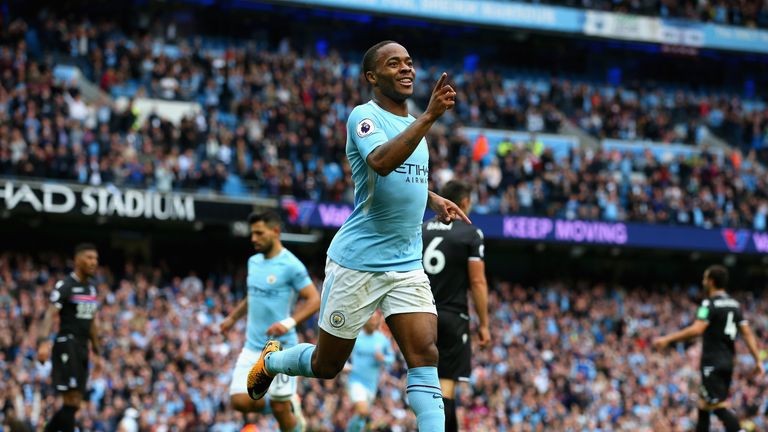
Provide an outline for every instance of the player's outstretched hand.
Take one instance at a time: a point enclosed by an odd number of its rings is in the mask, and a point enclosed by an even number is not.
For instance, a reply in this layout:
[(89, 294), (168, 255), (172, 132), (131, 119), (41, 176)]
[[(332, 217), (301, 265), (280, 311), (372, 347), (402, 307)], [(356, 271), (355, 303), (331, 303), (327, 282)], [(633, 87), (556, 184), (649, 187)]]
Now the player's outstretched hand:
[(444, 72), (439, 79), (433, 90), (428, 106), (425, 112), (432, 115), (436, 119), (440, 117), (445, 111), (454, 107), (455, 103), (456, 92), (450, 85), (446, 84), (447, 78), (447, 73)]
[(755, 367), (754, 372), (755, 377), (761, 377), (765, 374), (765, 370), (763, 365), (761, 361), (759, 362), (757, 362)]
[(449, 224), (453, 221), (459, 219), (471, 224), (472, 222), (456, 204), (430, 191), (429, 195), (428, 204), (431, 210), (435, 212), (438, 219), (445, 224)]
[(479, 342), (478, 340), (479, 345), (481, 348), (485, 348), (489, 346), (491, 341), (491, 338), (489, 328), (486, 326), (481, 326), (478, 330)]
[(657, 337), (653, 339), (652, 344), (654, 348), (660, 350), (665, 348), (668, 344), (668, 342), (662, 337)]
[(287, 329), (284, 325), (279, 322), (275, 322), (268, 328), (266, 332), (268, 336), (281, 336), (288, 332), (288, 327)]
[(223, 320), (219, 325), (219, 331), (223, 334), (227, 332), (234, 326), (235, 323), (236, 322), (228, 317)]

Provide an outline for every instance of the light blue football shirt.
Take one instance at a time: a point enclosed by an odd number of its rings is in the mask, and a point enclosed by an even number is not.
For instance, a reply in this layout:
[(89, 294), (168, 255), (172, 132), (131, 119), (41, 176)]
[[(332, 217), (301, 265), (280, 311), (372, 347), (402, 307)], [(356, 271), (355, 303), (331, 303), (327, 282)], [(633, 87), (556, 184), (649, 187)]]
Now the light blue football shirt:
[[(361, 332), (356, 341), (350, 359), (352, 368), (348, 379), (349, 383), (356, 382), (361, 384), (372, 393), (376, 394), (381, 371), (383, 366), (387, 366), (393, 363), (395, 357), (389, 340), (381, 331), (375, 331), (369, 335), (365, 332)], [(376, 361), (375, 354), (378, 352), (385, 356), (382, 362)]]
[(429, 153), (426, 141), (423, 137), (416, 149), (404, 163), (386, 176), (379, 176), (366, 162), (368, 155), (377, 147), (398, 135), (416, 119), (412, 116), (402, 117), (383, 110), (374, 101), (354, 108), (347, 122), (347, 136), (346, 152), (350, 165), (355, 188), (355, 205), (353, 211), (333, 239), (328, 251), (328, 256), (341, 266), (355, 270), (380, 272), (385, 271), (410, 271), (422, 268), (421, 257), (422, 244), (421, 227), (428, 197)]
[[(299, 291), (303, 288), (312, 283), (305, 266), (294, 254), (284, 248), (279, 254), (270, 259), (266, 259), (262, 253), (251, 256), (248, 261), (247, 288), (248, 301), (245, 348), (260, 352), (269, 338), (266, 333), (267, 329), (274, 323), (290, 317), (296, 303)], [(292, 329), (285, 334), (277, 338), (284, 346), (289, 347), (299, 343), (295, 329)]]

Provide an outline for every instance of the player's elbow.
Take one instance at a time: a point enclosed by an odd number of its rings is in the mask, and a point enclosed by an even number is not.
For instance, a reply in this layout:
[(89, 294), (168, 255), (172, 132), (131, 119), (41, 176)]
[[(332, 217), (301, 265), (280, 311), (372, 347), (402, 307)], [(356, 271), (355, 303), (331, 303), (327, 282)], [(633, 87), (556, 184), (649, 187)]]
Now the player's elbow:
[(367, 157), (367, 162), (368, 166), (375, 172), (380, 176), (385, 177), (391, 173), (394, 168), (389, 166), (381, 158), (375, 151)]
[(379, 164), (380, 165), (372, 166), (371, 167), (379, 176), (384, 177), (388, 176), (393, 170), (393, 169), (384, 166)]
[(488, 289), (486, 280), (484, 279), (482, 280), (475, 280), (470, 282), (470, 290), (474, 293), (487, 293)]
[(698, 337), (702, 335), (705, 331), (707, 326), (704, 322), (701, 321), (697, 321), (691, 326), (690, 331), (694, 337)]

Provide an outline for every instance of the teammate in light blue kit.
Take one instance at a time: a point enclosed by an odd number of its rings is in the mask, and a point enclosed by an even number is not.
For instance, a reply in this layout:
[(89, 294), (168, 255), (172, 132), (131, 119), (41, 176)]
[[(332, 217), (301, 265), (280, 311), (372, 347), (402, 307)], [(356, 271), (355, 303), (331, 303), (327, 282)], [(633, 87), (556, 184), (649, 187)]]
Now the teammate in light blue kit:
[(248, 375), (248, 395), (259, 400), (268, 390), (274, 376), (280, 373), (329, 379), (337, 376), (351, 353), (360, 330), (377, 308), (381, 310), (409, 366), (406, 392), (420, 431), (444, 431), (444, 416), (441, 391), (436, 369), (438, 353), (436, 346), (437, 328), (436, 309), (429, 283), (421, 262), (421, 225), (427, 204), (445, 224), (458, 218), (470, 222), (457, 205), (428, 190), (428, 147), (424, 136), (443, 113), (454, 106), (456, 93), (446, 82), (447, 74), (443, 73), (433, 91), (427, 108), (419, 118), (409, 115), (406, 101), (413, 93), (415, 73), (411, 57), (404, 47), (392, 41), (385, 41), (372, 46), (363, 57), (362, 71), (373, 92), (373, 100), (354, 109), (348, 119), (346, 151), (355, 185), (355, 209), (334, 238), (328, 251), (319, 322), (320, 331), (317, 345), (304, 344), (282, 351), (278, 341), (268, 341)]
[[(260, 348), (271, 338), (275, 338), (287, 347), (299, 344), (295, 325), (307, 319), (319, 309), (320, 299), (316, 288), (312, 282), (305, 267), (296, 256), (282, 246), (280, 239), (281, 225), (280, 217), (274, 211), (250, 214), (251, 240), (257, 253), (248, 259), (247, 296), (220, 325), (221, 332), (227, 332), (239, 319), (247, 314), (245, 346), (237, 360), (230, 389), (230, 401), (235, 409), (246, 414), (252, 412), (272, 413), (279, 423), (281, 431), (303, 431), (304, 423), (296, 389), (296, 378), (283, 375), (278, 376), (275, 384), (270, 388), (269, 397), (258, 401), (251, 400), (247, 395), (246, 380), (249, 367), (260, 358)], [(297, 299), (303, 299), (303, 303), (297, 306)]]
[(376, 395), (382, 368), (392, 364), (395, 358), (390, 341), (379, 329), (381, 321), (379, 313), (375, 313), (363, 327), (363, 333), (358, 336), (353, 350), (351, 354), (348, 382), (348, 392), (350, 399), (354, 405), (355, 414), (348, 422), (346, 432), (362, 432), (367, 424), (370, 413), (370, 407)]

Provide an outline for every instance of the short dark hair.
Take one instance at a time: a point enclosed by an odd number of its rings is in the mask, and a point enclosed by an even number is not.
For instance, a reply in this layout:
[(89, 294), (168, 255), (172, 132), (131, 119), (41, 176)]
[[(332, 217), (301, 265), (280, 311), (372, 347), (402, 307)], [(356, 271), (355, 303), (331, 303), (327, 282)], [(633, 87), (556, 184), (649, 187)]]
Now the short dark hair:
[(276, 211), (272, 210), (266, 210), (259, 212), (252, 212), (248, 217), (249, 225), (259, 222), (263, 222), (267, 225), (272, 227), (276, 226), (280, 226), (282, 224), (282, 220), (280, 216)]
[(87, 251), (97, 251), (97, 249), (95, 245), (91, 243), (80, 243), (75, 246), (74, 250), (74, 254), (77, 255), (82, 252)]
[(707, 275), (712, 280), (716, 288), (725, 289), (727, 286), (729, 277), (728, 270), (724, 266), (720, 265), (713, 265), (707, 268)]
[(457, 180), (449, 180), (441, 189), (440, 195), (444, 198), (449, 200), (457, 204), (462, 200), (467, 197), (471, 197), (472, 190), (471, 186), (467, 183), (463, 181)]
[(375, 68), (376, 57), (380, 48), (386, 45), (398, 42), (391, 40), (386, 40), (378, 43), (369, 48), (365, 53), (363, 59), (362, 64), (362, 68), (361, 72), (364, 78), (365, 78), (367, 71), (373, 71)]

